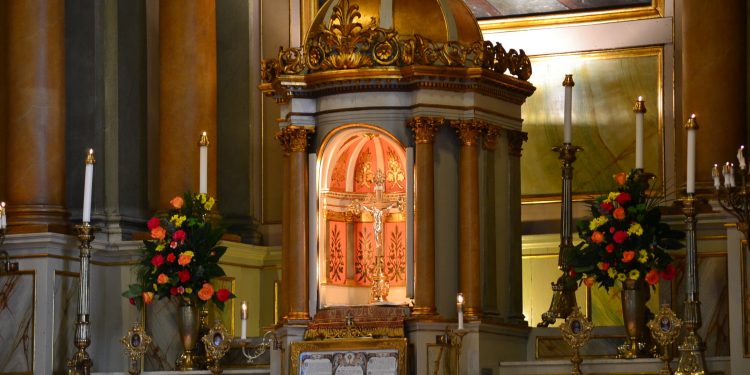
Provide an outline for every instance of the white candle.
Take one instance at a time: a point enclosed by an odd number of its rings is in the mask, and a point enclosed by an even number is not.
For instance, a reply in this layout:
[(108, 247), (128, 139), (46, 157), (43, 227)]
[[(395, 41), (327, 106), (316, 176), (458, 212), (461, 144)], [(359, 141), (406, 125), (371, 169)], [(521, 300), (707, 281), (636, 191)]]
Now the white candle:
[(0, 229), (4, 229), (7, 227), (6, 214), (5, 208), (6, 206), (5, 202), (0, 202)]
[(733, 162), (732, 164), (731, 162), (729, 165), (729, 173), (730, 183), (730, 187), (735, 187), (734, 167), (734, 166)]
[(723, 164), (722, 171), (722, 172), (724, 179), (724, 184), (725, 188), (726, 188), (730, 187), (729, 168), (729, 162), (726, 162), (724, 166)]
[(744, 155), (744, 145), (742, 145), (738, 150), (737, 156), (739, 164), (740, 169), (744, 171), (746, 167), (746, 163)]
[(208, 143), (207, 132), (204, 131), (202, 134), (199, 145), (200, 145), (200, 153), (199, 186), (199, 193), (207, 194), (207, 175), (208, 153)]
[(645, 103), (640, 95), (633, 109), (636, 115), (636, 134), (635, 143), (636, 147), (635, 154), (635, 169), (643, 169), (643, 152), (644, 130), (644, 115), (646, 111)]
[(93, 168), (95, 161), (93, 153), (94, 153), (93, 149), (90, 149), (86, 159), (85, 160), (85, 179), (84, 190), (83, 207), (82, 222), (87, 223), (91, 222), (91, 206), (92, 194), (93, 172)]
[(458, 323), (458, 329), (460, 330), (464, 329), (463, 307), (464, 299), (462, 293), (458, 293), (457, 298)]
[(564, 90), (564, 122), (563, 143), (572, 143), (572, 90), (574, 83), (572, 78), (572, 74), (567, 74), (563, 82)]
[(247, 305), (246, 301), (242, 301), (241, 308), (241, 336), (240, 338), (244, 340), (247, 336)]
[(687, 177), (686, 186), (686, 192), (689, 194), (695, 194), (695, 160), (696, 156), (695, 141), (695, 133), (698, 127), (698, 125), (695, 119), (695, 114), (692, 114), (685, 127), (687, 130), (687, 164), (686, 173)]
[(712, 170), (712, 174), (715, 190), (719, 190), (721, 186), (720, 177), (720, 173), (718, 168), (718, 164), (714, 164), (714, 166)]

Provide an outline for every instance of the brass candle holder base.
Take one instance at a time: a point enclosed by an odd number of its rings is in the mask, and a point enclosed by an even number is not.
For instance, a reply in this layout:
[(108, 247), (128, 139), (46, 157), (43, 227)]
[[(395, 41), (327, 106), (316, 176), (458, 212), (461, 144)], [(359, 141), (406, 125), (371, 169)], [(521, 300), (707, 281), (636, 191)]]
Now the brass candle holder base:
[(371, 290), (371, 296), (370, 303), (380, 303), (387, 302), (387, 297), (389, 293), (389, 283), (388, 278), (384, 271), (384, 259), (383, 255), (378, 255), (373, 271), (372, 270), (373, 280)]

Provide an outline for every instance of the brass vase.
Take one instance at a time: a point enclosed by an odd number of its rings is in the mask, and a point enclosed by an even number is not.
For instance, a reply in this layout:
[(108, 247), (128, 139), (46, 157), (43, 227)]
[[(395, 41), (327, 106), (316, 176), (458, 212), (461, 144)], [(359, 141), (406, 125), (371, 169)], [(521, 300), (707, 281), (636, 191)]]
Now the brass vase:
[(198, 309), (194, 301), (188, 300), (183, 300), (178, 304), (177, 313), (177, 322), (180, 339), (183, 347), (183, 351), (177, 359), (175, 364), (176, 370), (183, 371), (188, 371), (201, 369), (201, 365), (195, 350), (197, 344), (200, 339), (199, 334), (199, 318)]
[(622, 283), (621, 299), (626, 340), (624, 344), (619, 347), (619, 358), (631, 359), (648, 356), (649, 349), (648, 347), (649, 343), (646, 325), (646, 303), (650, 297), (650, 293), (648, 285), (641, 280), (633, 280), (629, 279)]

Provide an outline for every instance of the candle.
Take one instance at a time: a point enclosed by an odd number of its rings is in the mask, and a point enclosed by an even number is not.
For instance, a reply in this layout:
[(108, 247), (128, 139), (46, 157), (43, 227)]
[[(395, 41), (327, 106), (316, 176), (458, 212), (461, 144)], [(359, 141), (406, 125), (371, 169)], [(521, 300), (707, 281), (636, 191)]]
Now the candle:
[(83, 207), (82, 222), (89, 223), (91, 219), (91, 204), (92, 194), (93, 172), (93, 166), (95, 162), (93, 149), (90, 149), (88, 154), (85, 160), (85, 179), (84, 190)]
[(458, 323), (458, 329), (460, 330), (464, 329), (463, 308), (464, 298), (462, 294), (463, 293), (458, 293), (457, 298)]
[(635, 141), (636, 146), (635, 155), (635, 169), (643, 169), (643, 148), (644, 132), (643, 128), (644, 124), (644, 115), (646, 111), (645, 103), (640, 95), (633, 108), (636, 115), (636, 137)]
[(5, 208), (6, 206), (5, 202), (0, 202), (0, 229), (5, 229), (7, 225)]
[(687, 194), (695, 194), (695, 160), (696, 156), (695, 143), (695, 133), (698, 127), (695, 114), (692, 114), (685, 126), (687, 133), (687, 164), (686, 173), (687, 177), (686, 186), (686, 190)]
[(564, 80), (562, 84), (565, 88), (564, 91), (564, 123), (563, 142), (570, 144), (572, 140), (572, 89), (574, 85), (572, 74), (566, 74)]
[(735, 187), (734, 169), (734, 165), (735, 164), (731, 163), (729, 165), (729, 171), (730, 187)]
[(246, 339), (247, 325), (247, 305), (246, 301), (242, 301), (241, 308), (241, 339)]
[(715, 190), (719, 190), (721, 186), (720, 177), (720, 173), (718, 168), (718, 164), (714, 164), (712, 171), (712, 175), (714, 183)]
[(738, 149), (737, 156), (738, 160), (740, 169), (744, 171), (746, 167), (746, 162), (744, 156), (744, 145), (743, 145)]
[(208, 146), (209, 144), (207, 136), (207, 132), (203, 131), (199, 144), (200, 146), (200, 154), (199, 187), (199, 193), (207, 194), (207, 174), (208, 152)]
[(727, 162), (723, 165), (722, 172), (724, 179), (724, 184), (725, 188), (726, 188), (730, 187), (729, 172), (729, 162)]

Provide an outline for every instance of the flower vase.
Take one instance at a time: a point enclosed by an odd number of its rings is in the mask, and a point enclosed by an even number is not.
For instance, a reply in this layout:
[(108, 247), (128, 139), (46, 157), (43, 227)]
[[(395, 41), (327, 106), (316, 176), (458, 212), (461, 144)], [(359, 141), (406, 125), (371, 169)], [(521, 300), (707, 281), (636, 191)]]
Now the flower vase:
[(646, 303), (650, 297), (650, 293), (648, 285), (641, 280), (638, 281), (629, 279), (622, 283), (621, 299), (622, 303), (623, 319), (626, 337), (625, 343), (618, 348), (619, 353), (618, 358), (631, 359), (648, 356), (649, 344), (647, 327), (646, 326)]
[(183, 351), (177, 359), (175, 365), (177, 371), (188, 371), (201, 369), (200, 364), (195, 352), (196, 346), (199, 340), (199, 318), (198, 309), (195, 303), (189, 300), (183, 300), (178, 304), (177, 315), (177, 322), (180, 339), (183, 349)]

